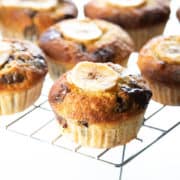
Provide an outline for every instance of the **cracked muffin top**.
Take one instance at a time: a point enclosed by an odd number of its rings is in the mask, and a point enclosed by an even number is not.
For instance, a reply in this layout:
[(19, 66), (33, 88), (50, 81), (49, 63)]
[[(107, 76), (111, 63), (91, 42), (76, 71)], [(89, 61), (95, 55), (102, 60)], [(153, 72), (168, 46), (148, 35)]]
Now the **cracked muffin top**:
[(18, 33), (23, 35), (25, 39), (28, 39), (33, 40), (35, 36), (39, 36), (43, 31), (53, 24), (61, 20), (69, 18), (73, 18), (77, 16), (77, 9), (75, 5), (70, 1), (62, 0), (25, 0), (27, 1), (21, 0), (0, 0), (0, 23), (1, 23), (3, 27), (8, 28), (8, 31), (12, 31), (14, 35), (18, 34)]
[(121, 64), (121, 62), (129, 57), (130, 53), (134, 50), (134, 46), (132, 41), (128, 34), (122, 29), (118, 26), (108, 22), (101, 20), (93, 20), (86, 18), (88, 19), (79, 20), (75, 19), (69, 20), (65, 20), (51, 27), (45, 32), (41, 36), (39, 40), (39, 45), (48, 56), (52, 59), (57, 62), (64, 63), (77, 63), (81, 61), (104, 62), (108, 62), (108, 61), (116, 63)]
[(45, 61), (45, 57), (39, 48), (33, 44), (27, 41), (25, 41), (13, 40), (5, 39), (0, 41), (0, 88), (1, 92), (5, 91), (12, 91), (16, 90), (17, 91), (23, 89), (28, 88), (35, 84), (41, 79), (44, 78), (47, 72), (47, 65)]
[(70, 71), (61, 76), (54, 84), (51, 89), (49, 95), (49, 101), (54, 111), (57, 116), (67, 120), (88, 122), (88, 124), (112, 122), (116, 122), (120, 120), (126, 120), (128, 115), (134, 115), (144, 111), (146, 108), (152, 95), (151, 91), (147, 88), (142, 78), (138, 76), (129, 75), (127, 70), (123, 68), (119, 65), (111, 63), (93, 63), (88, 61), (79, 63)]
[(169, 17), (170, 12), (169, 1), (170, 0), (92, 0), (86, 4), (84, 8), (85, 14), (88, 17), (93, 18), (97, 18), (107, 20), (111, 22), (113, 22), (120, 25), (121, 26), (126, 29), (131, 29), (138, 28), (147, 27), (165, 22), (166, 22)]

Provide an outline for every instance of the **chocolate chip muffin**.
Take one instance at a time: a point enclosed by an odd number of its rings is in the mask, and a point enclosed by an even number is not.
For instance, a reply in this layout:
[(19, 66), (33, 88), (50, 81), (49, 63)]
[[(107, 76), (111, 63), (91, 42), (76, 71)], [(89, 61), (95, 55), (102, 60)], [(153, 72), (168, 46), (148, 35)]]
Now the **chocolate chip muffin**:
[(80, 62), (70, 71), (62, 75), (54, 84), (49, 93), (49, 101), (60, 125), (62, 131), (65, 135), (69, 135), (75, 142), (85, 146), (100, 148), (108, 148), (123, 144), (125, 144), (134, 138), (135, 138), (142, 124), (145, 111), (152, 94), (150, 90), (146, 87), (141, 77), (129, 75), (127, 70), (116, 64), (110, 63), (102, 63)]
[(180, 105), (180, 36), (170, 36), (166, 37), (157, 37), (148, 42), (142, 49), (139, 56), (138, 63), (139, 67), (141, 71), (142, 75), (149, 85), (153, 93), (153, 99), (163, 104), (170, 105)]
[(0, 41), (0, 115), (6, 115), (11, 114), (22, 111), (28, 107), (36, 101), (40, 94), (44, 78), (47, 72), (47, 65), (45, 61), (45, 57), (39, 48), (29, 42), (24, 41), (14, 40), (5, 39)]
[(126, 65), (128, 58), (130, 54), (134, 49), (133, 43), (131, 39), (126, 32), (116, 25), (102, 20), (97, 20), (85, 19), (81, 20), (73, 19), (71, 20), (65, 20), (49, 28), (46, 32), (41, 35), (39, 42), (40, 46), (47, 56), (48, 65), (48, 69), (51, 76), (54, 80), (58, 78), (62, 73), (71, 68), (77, 63), (82, 61), (101, 62), (112, 62), (117, 63), (122, 65)]
[(135, 43), (136, 50), (139, 50), (146, 41), (155, 36), (163, 33), (164, 28), (167, 20), (168, 20), (170, 12), (169, 0), (130, 0), (132, 1), (124, 0), (92, 0), (85, 5), (85, 15), (91, 18), (98, 18), (110, 21), (115, 23), (123, 27), (132, 37)]
[(73, 18), (77, 16), (77, 9), (73, 3), (69, 1), (63, 0), (25, 0), (27, 1), (21, 0), (1, 0), (0, 3), (0, 27), (3, 36), (13, 38), (33, 40), (33, 41), (36, 40), (39, 35), (43, 32), (50, 26), (61, 20), (69, 18)]

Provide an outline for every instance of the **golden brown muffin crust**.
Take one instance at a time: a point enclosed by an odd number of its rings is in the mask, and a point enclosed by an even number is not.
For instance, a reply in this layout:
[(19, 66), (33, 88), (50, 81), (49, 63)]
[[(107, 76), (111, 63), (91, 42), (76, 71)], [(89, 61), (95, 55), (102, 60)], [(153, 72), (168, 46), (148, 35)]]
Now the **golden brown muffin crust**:
[[(167, 38), (165, 37), (157, 37), (148, 42), (141, 50), (139, 56), (138, 63), (140, 70), (141, 68), (142, 75), (143, 75), (150, 80), (152, 79), (153, 80), (158, 81), (167, 85), (176, 86), (180, 86), (180, 64), (178, 64), (172, 61), (172, 63), (168, 63), (165, 61), (159, 58), (158, 57), (156, 53), (154, 52), (153, 47), (155, 45), (165, 40)], [(177, 38), (175, 37), (169, 37), (172, 38)], [(180, 37), (176, 37), (180, 39)]]
[(12, 7), (0, 6), (0, 22), (1, 22), (3, 26), (8, 27), (8, 29), (12, 29), (13, 32), (24, 34), (25, 38), (29, 39), (29, 36), (33, 36), (33, 34), (38, 36), (43, 32), (50, 26), (55, 23), (61, 20), (69, 18), (73, 18), (77, 16), (77, 9), (73, 3), (69, 1), (59, 1), (57, 7), (52, 9), (46, 10), (36, 10), (29, 8)]
[[(126, 32), (117, 26), (107, 22), (100, 20), (94, 20), (86, 19), (82, 21), (95, 23), (102, 31), (103, 35), (97, 40), (88, 44), (79, 43), (71, 40), (69, 40), (63, 37), (59, 27), (63, 21), (55, 25), (49, 29), (40, 37), (39, 44), (43, 50), (48, 56), (56, 61), (61, 60), (66, 63), (76, 63), (82, 61), (86, 61), (86, 60), (94, 62), (105, 62), (109, 61), (114, 62), (119, 62), (119, 61), (127, 58), (134, 49), (133, 43), (131, 39)], [(65, 20), (70, 23), (78, 20)]]
[(44, 78), (47, 72), (47, 65), (45, 61), (45, 57), (39, 48), (34, 45), (32, 43), (25, 41), (11, 40), (7, 40), (9, 39), (1, 41), (9, 44), (11, 48), (10, 53), (9, 51), (5, 57), (4, 56), (3, 52), (1, 52), (0, 57), (0, 90), (1, 92), (14, 91), (18, 91), (29, 88), (40, 81), (43, 77)]
[[(137, 114), (144, 111), (147, 105), (152, 94), (149, 90), (142, 85), (144, 83), (140, 79), (136, 81), (134, 77), (126, 78), (124, 79), (130, 79), (125, 82), (121, 82), (121, 83), (111, 90), (102, 92), (88, 92), (84, 91), (69, 83), (66, 78), (66, 74), (65, 74), (59, 78), (53, 86), (49, 94), (49, 101), (60, 122), (62, 118), (74, 121), (79, 121), (76, 123), (81, 123), (85, 124), (86, 123), (90, 124), (103, 123), (112, 123), (116, 122), (120, 120), (126, 120), (129, 115)], [(139, 83), (136, 82), (139, 81)]]
[(125, 28), (130, 29), (145, 27), (166, 22), (169, 17), (170, 12), (169, 1), (170, 0), (147, 0), (146, 4), (139, 7), (122, 7), (110, 5), (105, 1), (99, 0), (91, 0), (90, 2), (86, 4), (84, 8), (85, 14), (87, 16), (91, 18), (98, 18), (110, 21), (120, 25), (121, 26)]

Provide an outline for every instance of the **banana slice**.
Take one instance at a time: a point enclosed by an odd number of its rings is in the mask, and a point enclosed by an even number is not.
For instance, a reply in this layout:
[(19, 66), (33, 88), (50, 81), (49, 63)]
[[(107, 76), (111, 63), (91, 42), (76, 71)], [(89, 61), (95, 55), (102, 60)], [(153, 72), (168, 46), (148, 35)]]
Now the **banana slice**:
[(158, 57), (162, 60), (168, 63), (176, 63), (180, 64), (180, 38), (178, 42), (178, 40), (168, 39), (164, 40), (166, 41), (161, 41), (155, 48), (155, 52)]
[(108, 0), (108, 4), (109, 3), (112, 5), (123, 7), (138, 7), (145, 4), (147, 0)]
[(12, 48), (10, 44), (10, 43), (2, 41), (0, 41), (0, 55), (5, 52), (9, 52), (8, 53), (12, 50)]
[(13, 7), (28, 8), (30, 8), (36, 10), (46, 10), (54, 8), (57, 5), (58, 1), (56, 0), (2, 0), (1, 3), (2, 6)]
[(101, 29), (94, 23), (93, 22), (83, 21), (79, 21), (75, 20), (77, 21), (70, 21), (62, 22), (60, 26), (60, 29), (62, 33), (65, 38), (74, 40), (81, 43), (84, 43), (99, 39), (101, 37), (102, 33)]
[(102, 63), (82, 62), (78, 64), (73, 68), (73, 70), (66, 76), (68, 76), (67, 79), (70, 83), (72, 83), (78, 87), (86, 91), (91, 91), (95, 92), (100, 91), (105, 91), (112, 88), (117, 84), (117, 80), (119, 79), (119, 74), (110, 67), (107, 65)]
[(5, 62), (6, 64), (6, 60), (7, 61), (11, 51), (12, 51), (12, 48), (9, 43), (5, 42), (0, 42), (0, 69), (2, 67)]

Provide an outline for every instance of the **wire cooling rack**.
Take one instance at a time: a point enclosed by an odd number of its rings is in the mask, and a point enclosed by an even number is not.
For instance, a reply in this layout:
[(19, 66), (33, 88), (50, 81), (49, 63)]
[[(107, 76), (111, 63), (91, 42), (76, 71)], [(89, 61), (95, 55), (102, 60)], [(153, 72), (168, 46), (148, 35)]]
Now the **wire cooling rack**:
[[(118, 146), (114, 148), (108, 149), (98, 149), (83, 147), (78, 144), (72, 142), (64, 136), (60, 134), (58, 122), (55, 119), (47, 100), (48, 93), (51, 86), (52, 82), (49, 76), (47, 76), (44, 84), (41, 96), (35, 104), (23, 112), (16, 114), (12, 116), (2, 116), (0, 120), (0, 129), (2, 128), (12, 132), (20, 134), (25, 136), (29, 136), (29, 138), (43, 142), (49, 143), (50, 145), (65, 149), (74, 153), (77, 153), (88, 158), (92, 158), (115, 167), (116, 168), (120, 168), (122, 173), (122, 169), (124, 165), (131, 162), (135, 158), (145, 151), (159, 140), (165, 136), (173, 130), (176, 126), (180, 125), (180, 107), (164, 106), (156, 102), (151, 100), (145, 115), (144, 123), (139, 132), (137, 138), (132, 141), (126, 145), (122, 146)], [(171, 114), (173, 114), (173, 118), (171, 118)], [(121, 173), (120, 174), (120, 180), (121, 178)]]
[[(0, 130), (5, 129), (14, 133), (17, 133), (23, 136), (28, 136), (30, 139), (35, 140), (42, 142), (49, 143), (50, 146), (54, 146), (58, 148), (62, 148), (73, 153), (77, 153), (88, 158), (92, 158), (115, 168), (120, 168), (120, 173), (118, 179), (123, 180), (122, 176), (123, 172), (123, 167), (127, 164), (132, 162), (137, 156), (141, 156), (141, 154), (168, 134), (172, 132), (175, 127), (180, 126), (180, 107), (164, 106), (152, 100), (151, 100), (146, 112), (143, 124), (136, 138), (127, 144), (123, 146), (118, 146), (114, 148), (108, 149), (98, 149), (83, 147), (79, 145), (72, 142), (64, 136), (60, 134), (59, 126), (49, 105), (47, 99), (48, 94), (50, 88), (53, 83), (48, 75), (44, 84), (40, 98), (30, 107), (24, 111), (11, 116), (0, 116)], [(177, 20), (172, 18), (165, 32), (168, 35), (172, 33), (174, 34), (176, 29), (178, 33), (180, 31), (176, 28), (171, 28), (178, 23)], [(137, 70), (133, 62), (133, 64), (130, 68), (133, 72)], [(173, 8), (177, 6), (176, 3), (180, 0), (173, 0), (174, 4)], [(79, 0), (76, 2), (84, 4), (84, 1)], [(175, 17), (175, 9), (172, 15), (172, 17)]]

